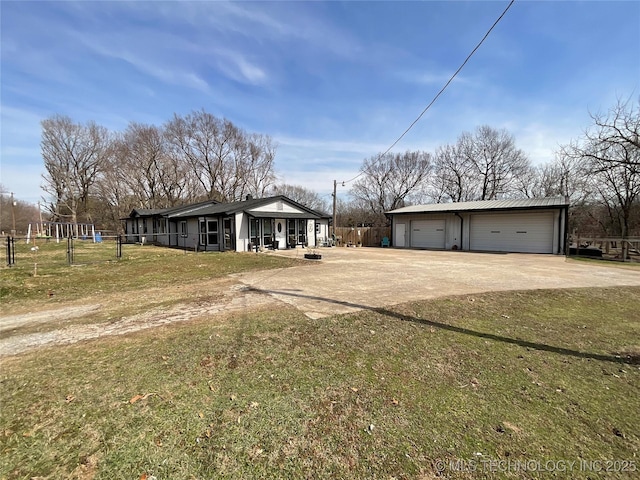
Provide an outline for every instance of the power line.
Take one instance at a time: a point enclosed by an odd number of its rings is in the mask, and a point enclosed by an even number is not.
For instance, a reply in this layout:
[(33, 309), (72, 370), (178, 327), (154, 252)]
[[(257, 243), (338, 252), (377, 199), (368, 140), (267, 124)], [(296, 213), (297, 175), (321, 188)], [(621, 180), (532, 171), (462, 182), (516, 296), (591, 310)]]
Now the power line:
[[(460, 66), (449, 79), (446, 83), (419, 115), (409, 126), (391, 145), (384, 153), (380, 154), (376, 161), (377, 162), (393, 148), (414, 126), (424, 115), (436, 101), (449, 85), (466, 64), (484, 42), (489, 35), (511, 7), (516, 0), (511, 0), (506, 8), (489, 29), (480, 41), (466, 58)], [(342, 182), (342, 184), (349, 183), (361, 176), (365, 172), (360, 172), (358, 175), (348, 180)]]

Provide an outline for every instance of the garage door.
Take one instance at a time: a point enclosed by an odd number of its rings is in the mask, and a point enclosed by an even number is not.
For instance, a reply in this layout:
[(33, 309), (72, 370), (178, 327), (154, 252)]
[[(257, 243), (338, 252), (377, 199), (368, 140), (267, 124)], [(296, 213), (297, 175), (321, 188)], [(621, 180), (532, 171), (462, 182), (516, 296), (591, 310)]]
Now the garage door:
[(445, 248), (445, 219), (433, 219), (431, 220), (415, 220), (411, 222), (411, 247), (430, 248)]
[(549, 212), (535, 213), (505, 214), (477, 215), (471, 216), (470, 229), (470, 250), (533, 253), (553, 253), (553, 213)]

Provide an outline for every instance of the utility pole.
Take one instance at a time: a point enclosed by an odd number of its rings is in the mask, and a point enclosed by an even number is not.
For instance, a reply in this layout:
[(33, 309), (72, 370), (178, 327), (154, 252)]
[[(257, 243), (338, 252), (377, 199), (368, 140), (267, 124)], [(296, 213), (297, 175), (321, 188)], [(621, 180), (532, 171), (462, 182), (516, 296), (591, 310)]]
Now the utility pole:
[(334, 180), (333, 191), (333, 216), (332, 220), (333, 230), (333, 237), (334, 243), (336, 240), (336, 208), (337, 198), (336, 196), (337, 182), (338, 181)]
[(15, 193), (11, 192), (11, 202), (12, 222), (12, 236), (15, 236), (16, 232), (15, 215), (15, 209), (16, 203), (14, 200), (14, 194)]

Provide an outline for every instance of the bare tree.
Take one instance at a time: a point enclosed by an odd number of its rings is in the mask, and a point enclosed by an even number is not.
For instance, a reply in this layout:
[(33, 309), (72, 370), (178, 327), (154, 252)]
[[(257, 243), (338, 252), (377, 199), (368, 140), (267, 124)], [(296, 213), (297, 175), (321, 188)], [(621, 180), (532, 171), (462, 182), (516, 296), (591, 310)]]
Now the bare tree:
[[(270, 136), (256, 134), (252, 134), (248, 136), (248, 156), (242, 172), (238, 172), (238, 176), (244, 179), (245, 187), (253, 195), (257, 197), (263, 197), (270, 188), (274, 185), (276, 178), (274, 171), (274, 164), (276, 148)], [(243, 190), (240, 198), (246, 194)]]
[(222, 173), (222, 163), (231, 150), (231, 140), (235, 132), (223, 131), (224, 125), (222, 121), (203, 110), (182, 117), (175, 114), (173, 119), (165, 125), (166, 136), (170, 145), (170, 154), (179, 161), (190, 166), (201, 188), (202, 193), (211, 199), (225, 200), (220, 192), (216, 190), (216, 183)]
[(329, 212), (329, 204), (322, 196), (312, 190), (306, 188), (298, 185), (283, 184), (273, 186), (270, 192), (274, 195), (283, 195), (311, 209), (322, 212)]
[(336, 226), (341, 227), (354, 227), (363, 226), (386, 225), (386, 218), (372, 211), (367, 202), (360, 199), (353, 199), (348, 200), (338, 198), (336, 209), (337, 213), (336, 218)]
[(1, 183), (0, 186), (0, 234), (10, 233), (15, 225), (16, 232), (23, 233), (27, 231), (29, 223), (36, 222), (39, 220), (39, 212), (37, 207), (32, 204), (14, 197)]
[(470, 165), (473, 176), (477, 182), (478, 192), (475, 196), (477, 200), (488, 200), (497, 199), (510, 194), (518, 194), (517, 179), (526, 174), (530, 167), (530, 163), (524, 152), (516, 147), (514, 137), (505, 130), (497, 130), (486, 125), (477, 128), (474, 134), (465, 132), (459, 137), (456, 146), (456, 151), (460, 158), (460, 162)]
[(122, 227), (120, 219), (126, 216), (135, 208), (140, 206), (139, 197), (134, 195), (129, 185), (129, 181), (127, 173), (120, 164), (118, 156), (114, 149), (113, 154), (106, 159), (105, 169), (96, 185), (97, 191), (97, 195), (103, 203), (105, 222), (103, 227), (112, 230), (121, 230)]
[(456, 202), (476, 200), (477, 196), (477, 179), (475, 175), (474, 163), (471, 162), (458, 151), (458, 146), (448, 144), (438, 148), (435, 153), (434, 160), (434, 171), (430, 181), (431, 187), (431, 196), (436, 203)]
[(362, 174), (361, 178), (356, 181), (349, 194), (355, 199), (366, 204), (370, 211), (377, 215), (380, 223), (386, 223), (384, 212), (404, 206), (410, 196), (426, 188), (432, 166), (430, 153), (415, 151), (409, 152), (395, 154), (389, 153), (385, 155), (372, 157), (364, 161), (360, 170)]
[(553, 162), (538, 167), (537, 191), (535, 196), (542, 197), (563, 196), (569, 198), (574, 205), (583, 203), (591, 196), (591, 189), (589, 184), (588, 173), (580, 160), (567, 155), (560, 151)]
[(174, 206), (183, 201), (192, 198), (196, 193), (191, 190), (198, 190), (194, 183), (194, 176), (193, 171), (183, 160), (181, 156), (170, 155), (168, 143), (162, 127), (131, 123), (120, 137), (116, 145), (114, 158), (121, 182), (126, 184), (131, 195), (138, 199), (138, 205), (147, 208), (164, 208)]
[(622, 154), (615, 152), (609, 155), (609, 149), (621, 149), (628, 152), (637, 152), (640, 147), (640, 96), (636, 105), (629, 99), (625, 101), (619, 99), (614, 107), (604, 114), (600, 113), (591, 115), (594, 123), (593, 127), (585, 132), (585, 139), (588, 143), (601, 145), (599, 149), (595, 149), (588, 154), (589, 158), (596, 159), (604, 165), (609, 164), (622, 164), (638, 175), (640, 171), (640, 159), (636, 153)]
[(202, 110), (183, 117), (177, 115), (164, 127), (169, 144), (169, 152), (172, 157), (189, 166), (199, 186), (200, 192), (208, 198), (223, 201), (239, 200), (247, 194), (262, 196), (275, 180), (273, 165), (275, 154), (275, 148), (269, 136), (247, 133), (226, 119), (222, 120)]
[(589, 175), (589, 185), (607, 210), (614, 230), (612, 233), (627, 237), (632, 226), (631, 221), (636, 216), (635, 212), (640, 206), (640, 147), (637, 142), (640, 131), (640, 103), (636, 105), (629, 102), (620, 101), (606, 114), (592, 115), (593, 123), (592, 128), (586, 130), (583, 137), (562, 148), (561, 154), (583, 163)]
[(52, 210), (57, 218), (68, 217), (73, 224), (77, 223), (79, 211), (83, 209), (87, 221), (91, 221), (91, 213), (86, 209), (89, 196), (99, 174), (103, 171), (106, 157), (109, 153), (110, 145), (110, 136), (107, 129), (89, 121), (86, 125), (74, 123), (69, 117), (56, 115), (42, 121), (41, 149), (46, 172), (43, 176), (44, 182), (43, 189), (53, 196)]
[(150, 208), (158, 208), (164, 204), (161, 185), (162, 180), (161, 163), (166, 155), (166, 149), (161, 131), (155, 126), (145, 125), (131, 122), (119, 139), (117, 153), (118, 168), (122, 173), (122, 180), (126, 182), (131, 192), (138, 200), (141, 207)]

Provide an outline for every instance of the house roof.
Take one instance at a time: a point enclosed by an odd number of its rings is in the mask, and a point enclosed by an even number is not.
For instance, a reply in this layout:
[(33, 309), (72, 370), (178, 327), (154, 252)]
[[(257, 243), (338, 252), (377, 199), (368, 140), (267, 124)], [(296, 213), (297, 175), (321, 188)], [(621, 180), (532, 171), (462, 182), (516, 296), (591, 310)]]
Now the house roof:
[(160, 209), (145, 209), (139, 208), (133, 209), (129, 216), (125, 218), (131, 218), (136, 216), (140, 217), (169, 216), (181, 213), (180, 212), (192, 210), (196, 208), (218, 204), (220, 203), (212, 199), (192, 204)]
[(315, 211), (284, 196), (280, 195), (276, 196), (256, 199), (251, 199), (227, 203), (223, 203), (204, 205), (192, 205), (191, 208), (184, 208), (177, 212), (171, 212), (165, 215), (169, 218), (181, 218), (198, 216), (229, 215), (243, 211), (255, 217), (273, 217), (276, 212), (256, 212), (251, 210), (269, 203), (280, 200), (288, 203), (305, 212), (296, 214), (283, 212), (277, 212), (277, 216), (281, 218), (328, 218), (328, 215)]
[(305, 212), (306, 213), (284, 212), (279, 212), (276, 214), (273, 212), (255, 211), (251, 211), (246, 213), (255, 218), (273, 218), (275, 215), (278, 218), (287, 219), (293, 219), (297, 218), (302, 219), (315, 219), (326, 218), (316, 213), (316, 214)]
[(501, 200), (492, 200), (465, 202), (446, 203), (408, 206), (386, 212), (386, 214), (438, 213), (473, 211), (513, 210), (554, 208), (569, 206), (569, 201), (564, 197), (548, 197), (546, 198), (517, 199)]
[(129, 216), (129, 217), (140, 216), (138, 217), (149, 216), (153, 216), (162, 214), (165, 210), (166, 209), (133, 209)]

